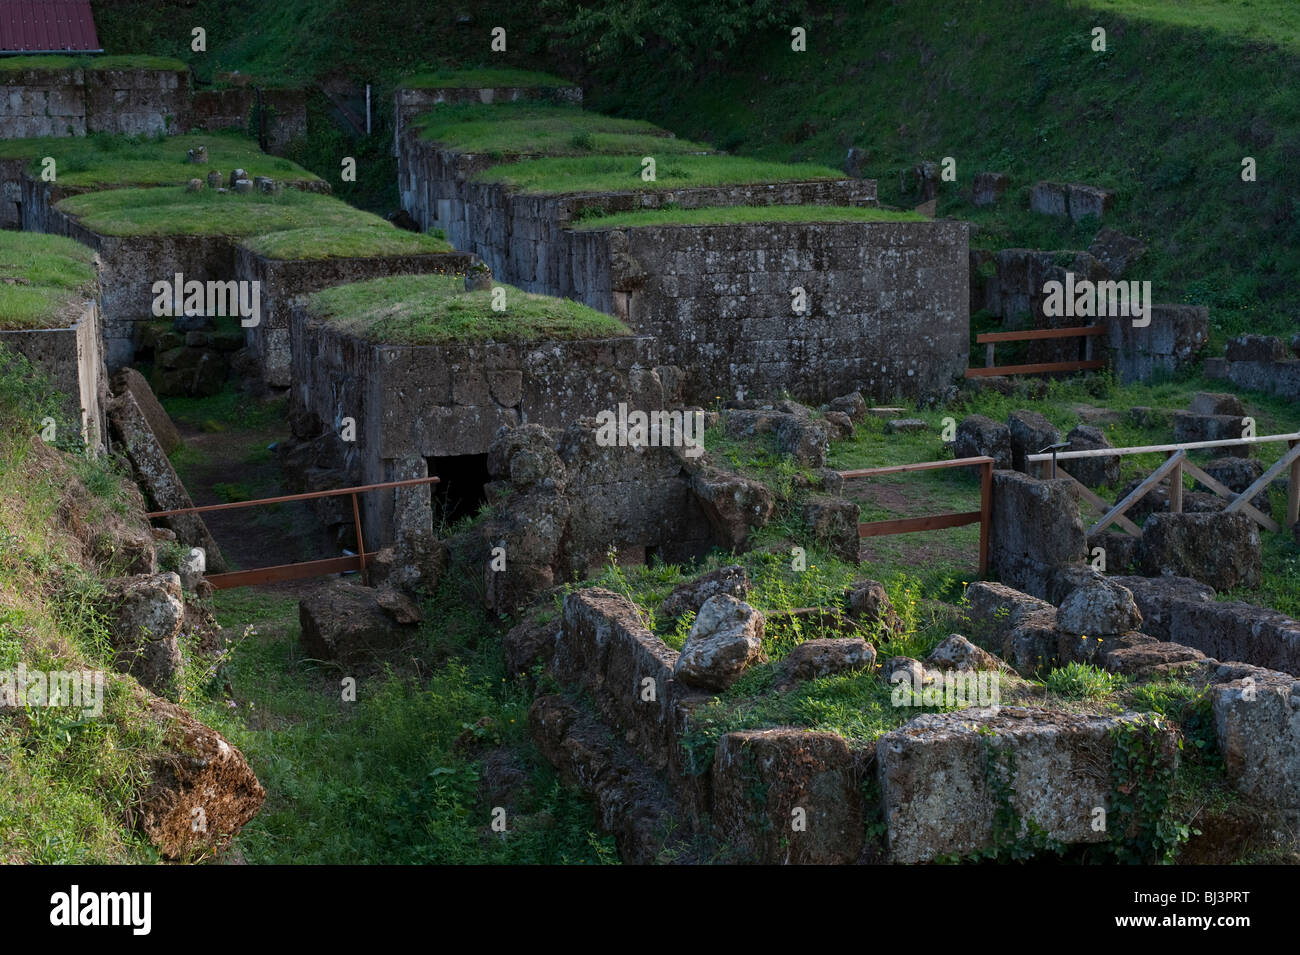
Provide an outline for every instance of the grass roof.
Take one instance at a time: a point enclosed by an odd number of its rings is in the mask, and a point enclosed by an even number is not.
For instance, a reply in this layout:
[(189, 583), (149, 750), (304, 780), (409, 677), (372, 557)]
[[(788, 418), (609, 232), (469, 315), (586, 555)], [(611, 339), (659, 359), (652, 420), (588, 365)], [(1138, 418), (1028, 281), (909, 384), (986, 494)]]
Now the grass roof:
[(925, 217), (913, 212), (884, 210), (870, 207), (806, 205), (768, 205), (760, 206), (707, 207), (692, 209), (669, 208), (597, 215), (573, 223), (572, 228), (585, 230), (609, 228), (625, 228), (672, 225), (699, 226), (753, 223), (796, 222), (817, 223), (858, 222), (905, 222), (928, 221)]
[(493, 311), (491, 291), (465, 292), (462, 277), (435, 275), (387, 277), (329, 288), (308, 297), (310, 310), (343, 330), (373, 341), (416, 345), (498, 341), (532, 341), (594, 339), (626, 336), (632, 332), (619, 320), (568, 299), (532, 294), (504, 284), (506, 310)]
[(7, 57), (0, 57), (0, 70), (55, 69), (81, 69), (98, 70), (121, 69), (146, 69), (188, 71), (188, 64), (178, 59), (143, 54), (121, 55), (93, 55), (73, 56), (53, 54)]
[(55, 328), (67, 327), (81, 314), (81, 303), (94, 296), (95, 285), (94, 254), (88, 247), (64, 237), (39, 233), (0, 231), (0, 330)]
[(779, 163), (741, 157), (717, 155), (654, 155), (656, 159), (656, 180), (650, 182), (642, 181), (642, 156), (597, 156), (541, 158), (496, 166), (478, 173), (475, 181), (508, 183), (527, 193), (546, 194), (640, 190), (647, 191), (693, 187), (812, 180), (837, 180), (845, 178), (843, 172), (821, 165)]
[[(253, 176), (267, 176), (281, 181), (317, 182), (319, 177), (287, 159), (263, 153), (254, 140), (236, 133), (221, 132), (157, 137), (133, 137), (99, 134), (82, 137), (46, 137), (0, 141), (0, 158), (31, 158), (31, 174), (39, 173), (41, 160), (48, 155), (56, 160), (57, 184), (68, 187), (99, 188), (111, 186), (146, 186), (182, 184), (193, 178), (204, 178), (210, 170), (220, 171), (227, 177), (234, 168), (244, 168)], [(188, 149), (206, 145), (209, 159), (206, 165), (187, 162)]]
[(513, 88), (536, 87), (571, 87), (579, 85), (571, 81), (546, 73), (506, 68), (487, 68), (468, 70), (444, 70), (422, 73), (406, 79), (399, 84), (399, 88)]
[(573, 106), (532, 103), (512, 103), (503, 105), (459, 104), (441, 105), (419, 116), (413, 123), (422, 128), (420, 138), (440, 143), (464, 152), (504, 156), (524, 155), (577, 156), (593, 154), (622, 154), (652, 155), (665, 152), (709, 152), (709, 145), (674, 138), (671, 133), (646, 121), (609, 117)]

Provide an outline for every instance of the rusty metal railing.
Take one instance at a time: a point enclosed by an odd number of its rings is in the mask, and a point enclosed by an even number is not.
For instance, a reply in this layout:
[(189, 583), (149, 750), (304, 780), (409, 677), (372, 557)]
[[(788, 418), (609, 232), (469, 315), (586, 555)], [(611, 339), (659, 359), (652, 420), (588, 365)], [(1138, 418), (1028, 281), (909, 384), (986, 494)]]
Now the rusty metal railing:
[(358, 554), (357, 555), (303, 562), (204, 576), (216, 589), (272, 583), (359, 570), (364, 582), (368, 584), (367, 560), (374, 557), (375, 553), (366, 554), (362, 532), (357, 495), (369, 491), (439, 483), (437, 476), (315, 492), (310, 492), (255, 500), (200, 506), (147, 513), (146, 517), (151, 519), (196, 513), (202, 513), (347, 495), (351, 495)]

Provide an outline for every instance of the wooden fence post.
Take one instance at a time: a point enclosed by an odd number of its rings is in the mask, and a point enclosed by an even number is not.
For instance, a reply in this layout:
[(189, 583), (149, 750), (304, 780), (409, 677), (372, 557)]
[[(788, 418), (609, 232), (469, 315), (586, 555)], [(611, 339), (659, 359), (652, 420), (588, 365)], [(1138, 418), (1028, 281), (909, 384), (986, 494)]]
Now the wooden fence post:
[(1174, 513), (1182, 513), (1183, 507), (1183, 474), (1182, 459), (1180, 455), (1169, 475), (1169, 512)]
[(979, 551), (979, 574), (982, 579), (988, 576), (988, 556), (991, 516), (991, 498), (993, 462), (987, 461), (981, 465), (981, 509)]
[[(1291, 463), (1289, 475), (1286, 527), (1294, 528), (1300, 518), (1300, 457)], [(1287, 443), (1289, 448), (1294, 449), (1300, 442), (1292, 440)]]

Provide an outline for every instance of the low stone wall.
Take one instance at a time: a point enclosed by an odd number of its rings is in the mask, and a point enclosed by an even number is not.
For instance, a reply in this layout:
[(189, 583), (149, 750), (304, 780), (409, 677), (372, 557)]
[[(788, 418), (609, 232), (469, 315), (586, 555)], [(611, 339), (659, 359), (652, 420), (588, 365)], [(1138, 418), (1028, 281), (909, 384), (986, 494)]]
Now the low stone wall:
[(1189, 578), (1118, 577), (1113, 579), (1131, 590), (1143, 618), (1143, 630), (1154, 637), (1192, 647), (1215, 659), (1238, 661), (1300, 676), (1300, 622), (1275, 611), (1242, 602), (1218, 602), (1213, 588)]
[(0, 78), (0, 127), (5, 129), (7, 137), (77, 136), (99, 132), (130, 135), (154, 135), (180, 132), (189, 109), (189, 71), (146, 69), (39, 69), (6, 71)]
[[(184, 119), (186, 132), (234, 129), (257, 135), (259, 131), (252, 125), (257, 99), (256, 91), (248, 86), (227, 89), (196, 91)], [(307, 134), (307, 91), (300, 89), (263, 89), (262, 97), (265, 114), (266, 150), (273, 154), (282, 154), (293, 141), (305, 139)]]
[[(196, 130), (247, 129), (257, 92), (250, 87), (192, 92), (189, 71), (149, 69), (39, 69), (0, 72), (0, 126), (9, 138), (80, 136), (98, 132), (129, 135), (172, 135)], [(306, 90), (297, 89), (269, 89), (263, 91), (268, 151), (280, 154), (293, 140), (305, 138), (307, 130)]]
[[(356, 422), (356, 441), (349, 448), (365, 484), (428, 476), (428, 458), (486, 453), (498, 429), (527, 422), (555, 428), (629, 400), (631, 368), (652, 366), (652, 341), (639, 337), (561, 342), (460, 344), (419, 346), (371, 343), (341, 332), (312, 315), (301, 301), (293, 305), (290, 322), (293, 390), (290, 403), (295, 412), (314, 416), (337, 434), (345, 417)], [(427, 487), (411, 491), (381, 492), (365, 495), (366, 538), (382, 544), (401, 537), (393, 523), (394, 507), (416, 523), (432, 523)]]
[(97, 301), (87, 303), (79, 319), (68, 328), (54, 329), (0, 331), (0, 344), (24, 356), (47, 375), (54, 390), (64, 396), (63, 408), (69, 419), (77, 423), (88, 446), (98, 450), (104, 447), (107, 434), (104, 402), (108, 393)]
[(138, 323), (156, 320), (152, 308), (156, 296), (153, 291), (154, 282), (172, 279), (176, 273), (182, 273), (187, 281), (227, 281), (234, 278), (234, 246), (226, 236), (108, 236), (92, 231), (56, 208), (46, 205), (49, 212), (44, 231), (68, 236), (95, 250), (100, 259), (101, 293), (101, 313), (104, 342), (104, 359), (111, 373), (132, 362), (138, 342)]
[(1238, 387), (1300, 400), (1300, 337), (1289, 345), (1276, 336), (1242, 335), (1228, 343), (1225, 357), (1206, 360), (1205, 377), (1229, 380)]
[[(883, 402), (899, 396), (922, 399), (943, 393), (968, 365), (967, 254), (968, 226), (956, 221), (925, 222), (777, 223), (718, 226), (667, 226), (565, 232), (569, 254), (549, 256), (562, 269), (556, 292), (622, 318), (635, 331), (656, 337), (662, 361), (685, 369), (685, 400), (706, 404), (742, 390), (756, 394), (779, 394), (785, 389), (803, 401), (820, 402), (857, 389)], [(808, 305), (803, 315), (792, 311), (792, 288), (804, 288)]]
[(386, 276), (420, 274), (464, 274), (475, 259), (469, 254), (457, 253), (306, 260), (277, 260), (258, 255), (242, 247), (234, 249), (234, 275), (239, 280), (261, 282), (261, 323), (245, 330), (249, 347), (259, 359), (265, 383), (277, 387), (288, 387), (291, 383), (291, 349), (290, 318), (292, 297), (332, 286)]
[(1149, 381), (1160, 375), (1171, 375), (1195, 360), (1209, 341), (1209, 315), (1207, 307), (1186, 305), (1152, 305), (1149, 326), (1135, 327), (1131, 318), (1107, 318), (1107, 343), (1110, 354), (1111, 367), (1122, 382)]

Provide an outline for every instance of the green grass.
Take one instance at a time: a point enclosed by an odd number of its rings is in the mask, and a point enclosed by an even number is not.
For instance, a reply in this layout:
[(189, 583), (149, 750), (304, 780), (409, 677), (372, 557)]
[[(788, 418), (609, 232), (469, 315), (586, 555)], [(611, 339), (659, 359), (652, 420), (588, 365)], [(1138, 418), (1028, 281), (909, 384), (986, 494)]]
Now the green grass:
[(577, 192), (663, 190), (693, 187), (764, 183), (770, 182), (843, 179), (843, 174), (832, 168), (810, 164), (789, 164), (729, 156), (668, 155), (656, 158), (656, 179), (652, 182), (643, 181), (641, 157), (598, 156), (542, 158), (492, 167), (474, 177), (476, 181), (506, 183), (528, 193), (573, 193)]
[[(297, 645), (297, 599), (246, 591), (223, 591), (216, 600), (219, 621), (237, 634), (250, 624), (257, 631), (238, 645), (225, 674), (235, 689), (233, 710), (220, 693), (199, 706), (200, 713), (243, 751), (268, 791), (267, 804), (239, 837), (239, 845), (250, 862), (268, 864), (590, 864), (615, 860), (611, 838), (598, 835), (595, 813), (577, 793), (562, 786), (528, 739), (527, 718), (530, 695), (522, 683), (507, 680), (494, 631), (459, 581), (447, 580), (424, 606), (427, 621), (417, 653), (445, 657), (437, 666), (417, 672), (354, 673), (304, 657)], [(488, 831), (494, 805), (480, 789), (484, 759), (493, 750), (510, 753), (523, 771), (517, 797), (508, 803), (504, 837)], [(342, 701), (341, 679), (356, 676), (356, 702)]]
[(545, 73), (525, 70), (505, 68), (484, 68), (464, 70), (443, 70), (421, 73), (402, 80), (400, 85), (406, 88), (492, 88), (515, 87), (565, 87), (579, 85), (572, 81)]
[[(221, 194), (205, 189), (192, 193), (176, 186), (147, 189), (116, 189), (69, 197), (58, 203), (58, 209), (78, 218), (85, 227), (104, 235), (221, 235), (233, 237), (261, 236), (273, 232), (301, 229), (281, 247), (296, 258), (325, 257), (336, 249), (349, 247), (352, 240), (345, 238), (345, 230), (359, 230), (367, 234), (355, 240), (359, 248), (387, 229), (398, 232), (390, 223), (329, 196), (291, 190), (273, 193)], [(313, 241), (313, 230), (321, 237)]]
[(568, 299), (531, 294), (504, 284), (506, 309), (493, 311), (491, 291), (465, 292), (461, 276), (422, 275), (388, 277), (329, 288), (309, 296), (310, 309), (344, 331), (375, 341), (418, 345), (461, 342), (558, 340), (620, 337), (631, 333), (620, 321)]
[(708, 207), (691, 209), (671, 208), (591, 216), (573, 224), (573, 228), (583, 230), (656, 226), (700, 226), (754, 223), (801, 222), (835, 223), (840, 222), (923, 222), (929, 220), (919, 214), (861, 207), (801, 205)]
[(399, 229), (376, 217), (375, 222), (359, 226), (309, 227), (276, 231), (242, 240), (240, 245), (259, 255), (278, 260), (395, 256), (447, 253), (455, 251), (451, 244), (432, 235)]
[(437, 142), (463, 152), (501, 156), (538, 155), (550, 156), (621, 153), (643, 155), (665, 152), (709, 152), (708, 145), (673, 138), (671, 133), (645, 121), (615, 118), (569, 106), (528, 103), (510, 103), (501, 105), (461, 104), (441, 105), (416, 118), (412, 124), (421, 127), (421, 139)]
[(0, 70), (55, 69), (119, 70), (140, 69), (187, 71), (189, 66), (179, 59), (142, 54), (132, 55), (92, 55), (70, 56), (51, 55), (0, 57)]
[(80, 316), (82, 304), (95, 296), (94, 252), (87, 247), (64, 237), (34, 233), (0, 231), (0, 330), (64, 327)]
[[(67, 188), (95, 188), (132, 186), (182, 185), (192, 178), (205, 179), (209, 171), (219, 170), (227, 180), (232, 169), (243, 168), (252, 176), (266, 176), (285, 182), (317, 182), (319, 177), (286, 159), (263, 153), (254, 140), (232, 132), (218, 132), (155, 137), (130, 137), (102, 134), (79, 137), (46, 137), (0, 141), (0, 158), (30, 158), (29, 174), (39, 176), (43, 157), (53, 157), (56, 163), (57, 184)], [(200, 145), (206, 146), (209, 158), (207, 165), (187, 162), (187, 151)]]

